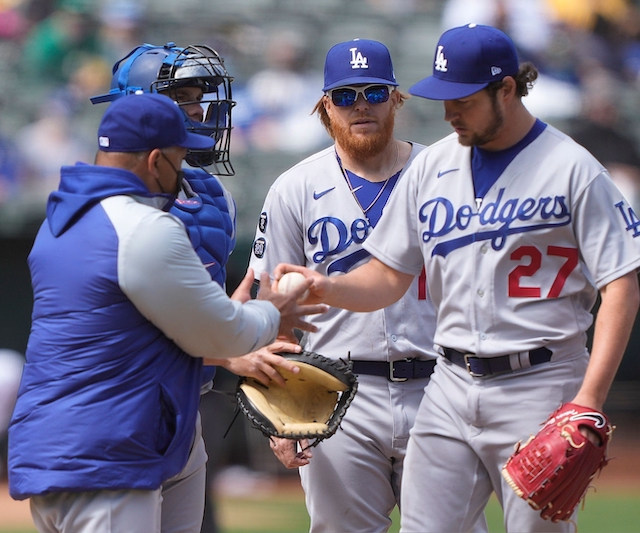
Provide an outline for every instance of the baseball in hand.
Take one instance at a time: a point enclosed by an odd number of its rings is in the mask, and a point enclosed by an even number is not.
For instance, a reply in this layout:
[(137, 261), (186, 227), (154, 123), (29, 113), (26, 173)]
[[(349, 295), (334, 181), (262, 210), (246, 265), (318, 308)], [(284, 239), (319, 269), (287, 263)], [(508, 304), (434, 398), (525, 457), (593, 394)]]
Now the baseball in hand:
[[(302, 274), (298, 272), (289, 272), (284, 274), (278, 283), (278, 292), (282, 294), (287, 294), (297, 289), (300, 285), (305, 283), (306, 277)], [(309, 295), (309, 290), (307, 289), (297, 300), (298, 303), (302, 303)]]

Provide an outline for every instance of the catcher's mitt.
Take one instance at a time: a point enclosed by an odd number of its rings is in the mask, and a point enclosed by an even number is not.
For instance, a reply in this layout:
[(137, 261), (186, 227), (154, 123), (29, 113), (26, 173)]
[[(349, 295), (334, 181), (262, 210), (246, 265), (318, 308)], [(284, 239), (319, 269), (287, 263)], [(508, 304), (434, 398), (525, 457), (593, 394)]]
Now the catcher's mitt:
[(268, 387), (252, 378), (242, 378), (238, 385), (236, 396), (240, 409), (257, 428), (265, 435), (293, 439), (316, 439), (315, 444), (333, 435), (336, 431), (357, 390), (357, 381), (348, 364), (330, 359), (316, 353), (304, 351), (300, 354), (288, 353), (279, 354), (295, 362), (300, 369), (299, 373), (295, 374), (279, 369), (286, 381), (285, 387), (275, 385)]
[[(575, 508), (584, 497), (590, 483), (595, 476), (608, 462), (606, 455), (614, 427), (609, 422), (603, 413), (574, 404), (567, 403), (554, 412), (544, 424), (540, 432), (523, 445), (517, 443), (515, 452), (504, 465), (502, 472), (504, 478), (519, 496), (526, 500), (533, 509), (540, 510), (542, 518), (555, 522), (569, 520)], [(600, 440), (600, 446), (594, 444), (580, 432), (580, 426), (593, 430)]]

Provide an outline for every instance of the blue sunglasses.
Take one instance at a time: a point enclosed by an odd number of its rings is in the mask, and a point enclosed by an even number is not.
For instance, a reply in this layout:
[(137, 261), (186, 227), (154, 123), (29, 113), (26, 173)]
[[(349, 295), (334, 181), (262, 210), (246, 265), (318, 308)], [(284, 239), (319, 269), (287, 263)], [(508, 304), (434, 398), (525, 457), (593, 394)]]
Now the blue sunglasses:
[(370, 104), (379, 104), (388, 101), (390, 94), (396, 87), (391, 86), (376, 84), (361, 86), (351, 86), (341, 87), (328, 91), (334, 105), (341, 107), (345, 107), (353, 105), (356, 101), (359, 95), (362, 94), (365, 100)]

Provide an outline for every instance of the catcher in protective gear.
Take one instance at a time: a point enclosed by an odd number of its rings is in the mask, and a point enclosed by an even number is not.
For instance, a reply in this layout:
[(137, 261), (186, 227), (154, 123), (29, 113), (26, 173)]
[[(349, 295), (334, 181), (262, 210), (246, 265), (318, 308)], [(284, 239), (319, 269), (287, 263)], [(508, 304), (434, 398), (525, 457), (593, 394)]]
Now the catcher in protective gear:
[(335, 434), (357, 390), (357, 380), (348, 363), (330, 359), (313, 352), (304, 351), (298, 354), (292, 353), (279, 353), (291, 361), (295, 361), (300, 371), (296, 374), (279, 369), (286, 381), (286, 386), (266, 386), (252, 378), (242, 378), (238, 385), (236, 395), (240, 409), (256, 428), (266, 436), (298, 440), (305, 439), (315, 439), (313, 446)]
[[(148, 92), (164, 94), (176, 101), (184, 110), (185, 106), (196, 104), (202, 107), (203, 113), (201, 120), (192, 120), (185, 111), (185, 122), (189, 132), (212, 137), (217, 142), (212, 150), (189, 150), (185, 161), (192, 167), (203, 167), (214, 165), (216, 176), (231, 176), (235, 173), (229, 158), (231, 128), (231, 111), (236, 103), (232, 98), (231, 84), (233, 80), (224, 66), (224, 60), (217, 52), (207, 45), (192, 45), (182, 48), (170, 42), (162, 46), (146, 44), (137, 47), (114, 65), (110, 92), (91, 97), (92, 103), (96, 104), (113, 101), (125, 95), (140, 92)], [(177, 90), (182, 87), (196, 87), (201, 88), (203, 96), (201, 100), (189, 101), (181, 101), (177, 95)]]
[[(595, 476), (608, 462), (606, 455), (614, 427), (609, 422), (605, 415), (597, 411), (567, 402), (553, 413), (547, 420), (538, 434), (523, 445), (517, 443), (515, 452), (508, 460), (502, 470), (503, 476), (518, 495), (527, 501), (532, 508), (541, 511), (541, 517), (555, 522), (569, 520), (575, 508), (584, 497), (591, 481)], [(599, 439), (599, 443), (595, 444), (581, 432), (580, 427), (590, 431)]]

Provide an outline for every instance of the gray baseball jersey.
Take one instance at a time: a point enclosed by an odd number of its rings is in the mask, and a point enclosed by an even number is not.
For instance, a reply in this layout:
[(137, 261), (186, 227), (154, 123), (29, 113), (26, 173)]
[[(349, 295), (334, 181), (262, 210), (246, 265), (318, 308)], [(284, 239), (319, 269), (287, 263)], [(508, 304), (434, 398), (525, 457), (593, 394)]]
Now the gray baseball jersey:
[[(257, 279), (262, 271), (272, 273), (277, 264), (284, 262), (302, 265), (329, 276), (342, 274), (368, 261), (369, 255), (362, 246), (371, 228), (359, 205), (354, 199), (336, 158), (335, 148), (330, 147), (304, 160), (280, 176), (271, 187), (266, 199), (256, 234), (250, 265), (254, 270)], [(407, 293), (401, 300), (385, 309), (370, 313), (353, 313), (335, 308), (323, 315), (311, 316), (307, 319), (321, 330), (316, 334), (307, 335), (305, 348), (332, 358), (346, 358), (350, 354), (352, 359), (390, 361), (410, 357), (430, 360), (436, 356), (433, 346), (432, 328), (435, 318), (432, 305), (427, 298), (425, 280), (419, 268), (416, 277)], [(415, 144), (407, 167), (424, 146)]]
[(476, 201), (471, 174), (471, 149), (460, 145), (455, 132), (419, 154), (387, 205), (385, 213), (363, 246), (382, 262), (402, 272), (416, 274), (425, 266), (432, 300), (437, 310), (436, 345), (485, 358), (508, 356), (509, 364), (523, 356), (531, 363), (531, 351), (552, 353), (550, 361), (521, 366), (515, 371), (480, 377), (444, 358), (439, 361), (416, 416), (408, 446), (402, 485), (402, 531), (455, 531), (471, 528), (494, 490), (503, 506), (507, 531), (571, 531), (572, 523), (545, 521), (507, 486), (499, 472), (518, 440), (526, 441), (556, 407), (576, 397), (587, 367), (586, 332), (592, 321), (591, 309), (601, 287), (640, 267), (640, 222), (603, 167), (588, 152), (553, 127), (549, 126), (513, 159), (481, 201)]
[(471, 186), (470, 149), (459, 144), (455, 133), (435, 144), (419, 156), (398, 186), (374, 232), (363, 246), (379, 259), (402, 272), (418, 274), (425, 263), (431, 298), (440, 314), (435, 343), (487, 357), (529, 350), (545, 345), (554, 351), (554, 360), (581, 350), (585, 340), (585, 332), (592, 322), (591, 309), (596, 300), (597, 289), (640, 266), (640, 222), (603, 167), (585, 150), (555, 128), (547, 126), (540, 136), (512, 161), (478, 206)]
[[(386, 377), (360, 373), (357, 393), (337, 433), (314, 448), (312, 460), (299, 470), (313, 533), (342, 531), (385, 532), (391, 524), (390, 513), (399, 500), (400, 485), (408, 439), (428, 378), (413, 379), (403, 382), (390, 381)], [(308, 158), (280, 176), (268, 193), (256, 235), (251, 263), (258, 277), (263, 270), (271, 273), (278, 263), (287, 262), (306, 266), (329, 276), (340, 275), (367, 261), (370, 255), (361, 247), (371, 230), (369, 221), (355, 199), (338, 163), (335, 148), (331, 147)], [(386, 362), (407, 358), (434, 359), (433, 336), (435, 317), (432, 304), (427, 298), (425, 279), (420, 270), (403, 299), (388, 308), (370, 313), (353, 313), (332, 307), (326, 315), (308, 317), (320, 330), (302, 340), (306, 348), (333, 358)], [(424, 146), (414, 144), (407, 168)], [(487, 531), (482, 520), (478, 531)], [(398, 183), (405, 179), (401, 173)]]

